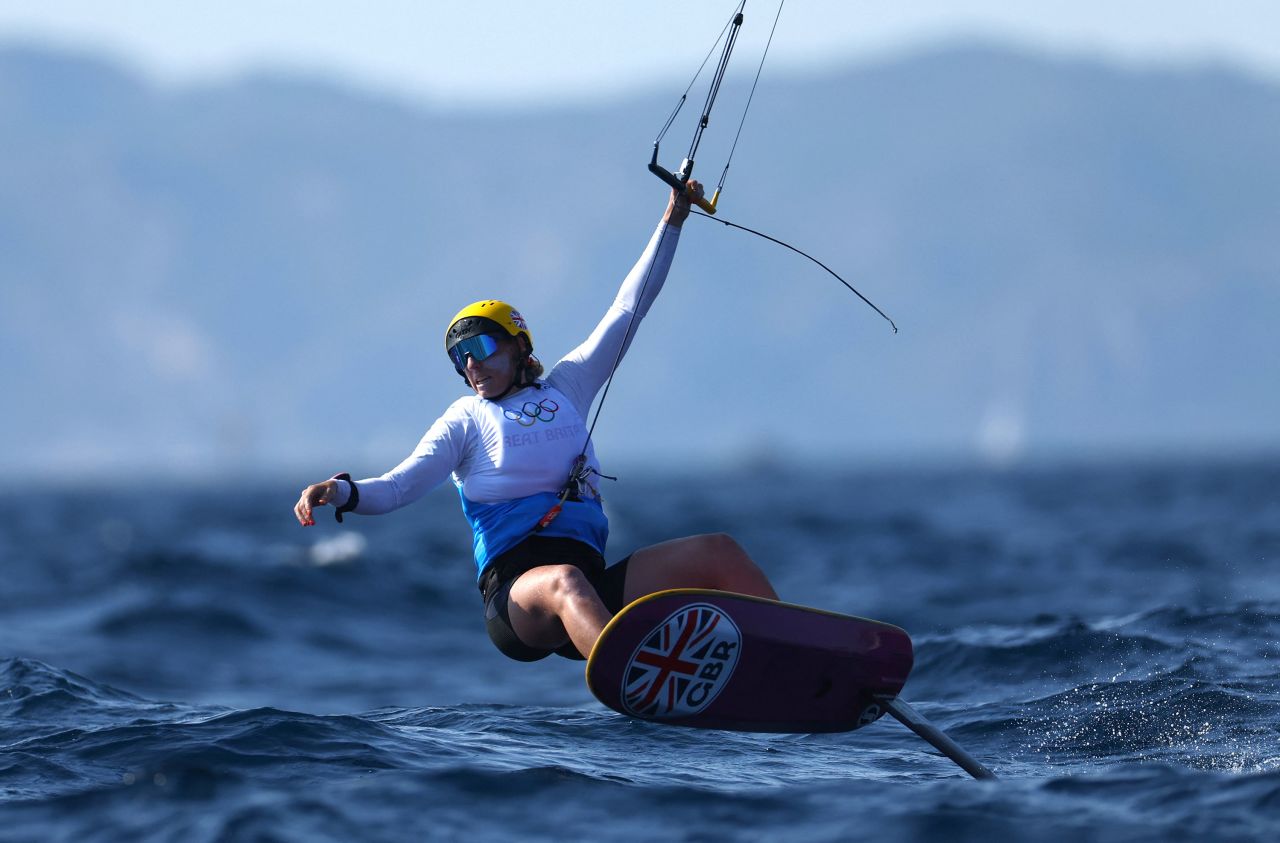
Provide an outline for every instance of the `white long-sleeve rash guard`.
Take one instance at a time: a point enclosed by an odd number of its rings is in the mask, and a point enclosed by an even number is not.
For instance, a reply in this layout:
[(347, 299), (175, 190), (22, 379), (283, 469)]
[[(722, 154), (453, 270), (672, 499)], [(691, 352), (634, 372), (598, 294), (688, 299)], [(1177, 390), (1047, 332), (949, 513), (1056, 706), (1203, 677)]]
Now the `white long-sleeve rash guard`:
[[(634, 335), (633, 325), (643, 318), (665, 282), (679, 238), (680, 229), (663, 224), (658, 227), (642, 255), (623, 282), (615, 300), (588, 339), (554, 365), (545, 379), (493, 402), (473, 394), (460, 398), (430, 427), (408, 458), (382, 476), (359, 480), (358, 514), (382, 514), (412, 503), (451, 475), (458, 490), (464, 512), (473, 528), (478, 578), (490, 561), (527, 537), (556, 501), (587, 438), (586, 418), (595, 396), (608, 377), (620, 350), (624, 353)], [(566, 501), (561, 512), (539, 535), (573, 538), (593, 546), (603, 555), (609, 527), (596, 491), (585, 483), (581, 501)], [(347, 482), (340, 482), (335, 506), (345, 506), (351, 490)], [(599, 465), (591, 443), (587, 443), (587, 466), (598, 470)]]

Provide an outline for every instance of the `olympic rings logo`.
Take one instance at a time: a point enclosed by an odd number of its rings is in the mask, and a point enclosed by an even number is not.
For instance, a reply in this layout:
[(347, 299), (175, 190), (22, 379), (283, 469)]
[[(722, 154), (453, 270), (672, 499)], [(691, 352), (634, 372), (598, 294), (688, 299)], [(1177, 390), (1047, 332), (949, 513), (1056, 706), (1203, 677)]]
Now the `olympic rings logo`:
[(504, 416), (508, 419), (516, 422), (520, 425), (526, 427), (532, 426), (537, 420), (548, 424), (554, 420), (559, 409), (558, 403), (551, 399), (544, 399), (537, 403), (527, 402), (518, 410), (508, 408), (504, 410)]

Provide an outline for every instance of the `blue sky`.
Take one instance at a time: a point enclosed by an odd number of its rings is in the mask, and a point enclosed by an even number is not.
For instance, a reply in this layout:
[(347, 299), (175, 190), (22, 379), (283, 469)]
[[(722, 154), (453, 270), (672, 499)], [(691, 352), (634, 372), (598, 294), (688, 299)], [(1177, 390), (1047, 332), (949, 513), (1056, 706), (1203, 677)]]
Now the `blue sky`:
[[(733, 0), (652, 0), (642, 3), (612, 3), (599, 0), (430, 2), (406, 0), (221, 0), (217, 3), (166, 3), (153, 0), (0, 0), (0, 42), (24, 41), (87, 48), (121, 58), (167, 83), (207, 82), (263, 68), (300, 70), (414, 98), (460, 105), (531, 105), (610, 97), (635, 89), (675, 83), (688, 78), (733, 7)], [(1060, 51), (1093, 54), (1138, 63), (1225, 61), (1280, 80), (1280, 4), (1272, 0), (1171, 0), (1085, 0), (1009, 3), (1005, 0), (789, 0), (770, 59), (771, 69), (798, 71), (861, 61), (949, 37), (984, 36)], [(777, 5), (771, 0), (750, 3), (735, 70), (745, 73), (757, 60)]]

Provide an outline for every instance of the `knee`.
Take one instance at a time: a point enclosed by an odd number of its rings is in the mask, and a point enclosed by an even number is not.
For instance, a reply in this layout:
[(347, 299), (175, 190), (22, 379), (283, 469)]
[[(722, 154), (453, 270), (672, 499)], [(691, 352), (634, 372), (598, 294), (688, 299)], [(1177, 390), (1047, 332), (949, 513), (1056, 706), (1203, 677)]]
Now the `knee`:
[(747, 554), (740, 544), (731, 536), (726, 533), (721, 532), (701, 535), (697, 537), (697, 552), (710, 558), (746, 558)]
[(557, 603), (562, 603), (581, 598), (594, 591), (582, 570), (572, 565), (553, 565), (547, 573), (547, 586)]

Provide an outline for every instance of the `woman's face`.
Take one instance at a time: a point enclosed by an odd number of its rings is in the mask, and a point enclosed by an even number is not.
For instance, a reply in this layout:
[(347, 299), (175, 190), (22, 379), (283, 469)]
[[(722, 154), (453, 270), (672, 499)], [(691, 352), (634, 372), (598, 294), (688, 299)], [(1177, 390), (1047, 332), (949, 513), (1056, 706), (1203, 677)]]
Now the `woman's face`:
[(465, 373), (468, 382), (481, 398), (491, 399), (501, 395), (509, 389), (515, 377), (516, 370), (515, 363), (516, 355), (519, 351), (519, 344), (515, 338), (500, 338), (498, 350), (483, 361), (477, 361), (472, 355), (466, 358)]

